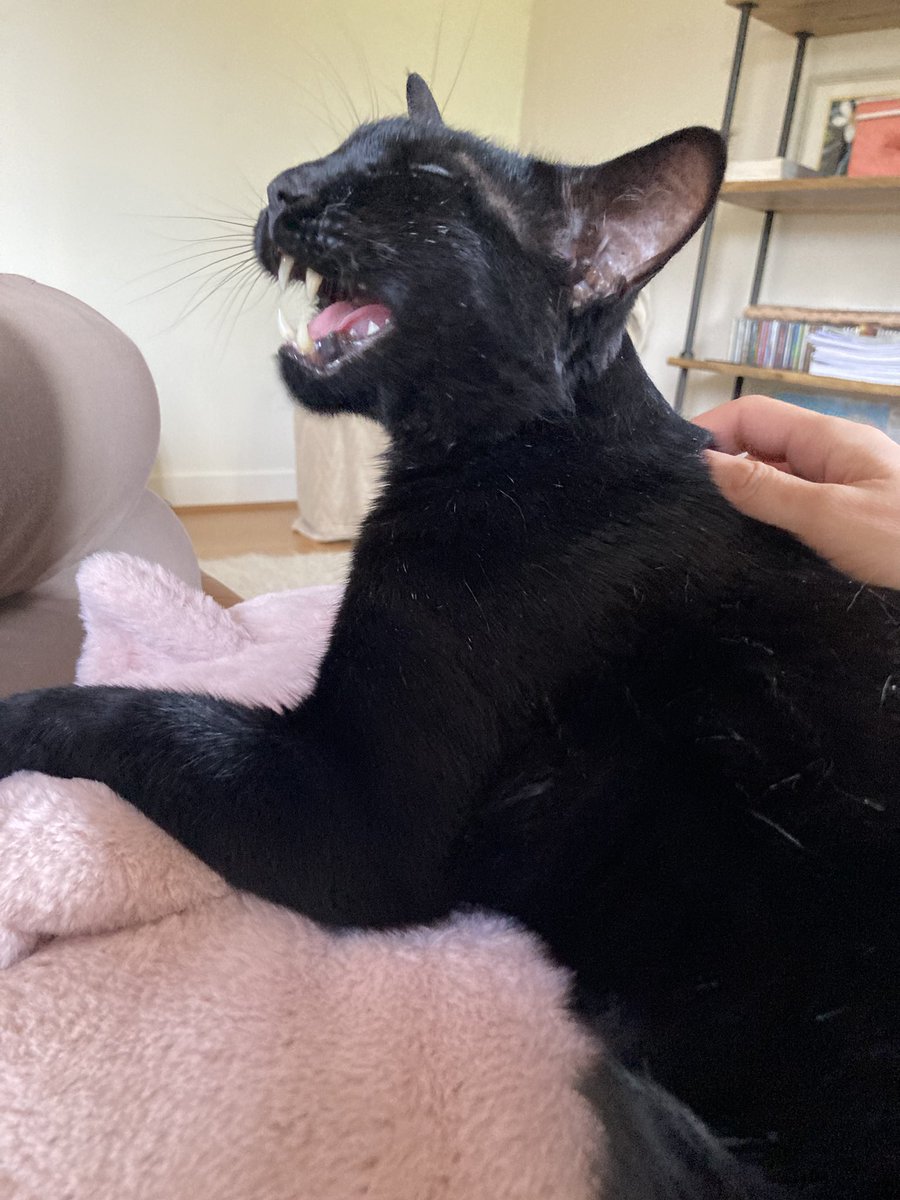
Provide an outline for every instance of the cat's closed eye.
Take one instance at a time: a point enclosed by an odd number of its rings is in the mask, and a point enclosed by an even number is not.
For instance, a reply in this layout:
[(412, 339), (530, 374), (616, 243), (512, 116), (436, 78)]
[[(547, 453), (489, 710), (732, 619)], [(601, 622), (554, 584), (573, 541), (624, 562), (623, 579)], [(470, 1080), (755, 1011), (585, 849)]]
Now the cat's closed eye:
[(439, 164), (431, 163), (414, 163), (410, 165), (410, 171), (417, 172), (428, 173), (448, 178), (453, 178), (452, 173), (447, 169)]

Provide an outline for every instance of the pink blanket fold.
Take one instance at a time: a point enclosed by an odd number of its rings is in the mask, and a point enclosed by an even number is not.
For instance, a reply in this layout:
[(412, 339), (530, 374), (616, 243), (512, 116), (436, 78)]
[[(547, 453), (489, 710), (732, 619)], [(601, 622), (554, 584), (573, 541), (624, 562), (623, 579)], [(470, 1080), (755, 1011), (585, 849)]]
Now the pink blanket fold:
[[(598, 1200), (604, 1132), (578, 1087), (599, 1049), (566, 1012), (568, 977), (546, 960), (535, 939), (496, 916), (468, 916), (400, 933), (328, 933), (296, 914), (237, 891), (101, 784), (22, 773), (0, 783), (0, 1130), (0, 1200), (347, 1200), (360, 1195), (372, 1200)], [(104, 554), (85, 562), (79, 577), (87, 633), (79, 681), (195, 689), (275, 706), (294, 702), (310, 689), (341, 594), (335, 587), (258, 598), (226, 611), (163, 571), (128, 556)]]

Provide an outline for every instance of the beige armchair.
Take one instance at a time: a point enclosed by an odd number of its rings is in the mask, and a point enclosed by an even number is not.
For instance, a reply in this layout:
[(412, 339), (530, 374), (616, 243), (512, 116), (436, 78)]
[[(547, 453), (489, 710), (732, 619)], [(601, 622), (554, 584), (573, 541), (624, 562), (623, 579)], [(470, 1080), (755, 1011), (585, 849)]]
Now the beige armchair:
[(0, 275), (0, 696), (35, 687), (71, 682), (82, 636), (74, 577), (80, 559), (98, 550), (122, 550), (162, 564), (189, 583), (200, 585), (200, 570), (185, 531), (166, 503), (146, 489), (159, 438), (159, 407), (150, 372), (135, 345), (111, 323), (75, 298), (21, 276)]

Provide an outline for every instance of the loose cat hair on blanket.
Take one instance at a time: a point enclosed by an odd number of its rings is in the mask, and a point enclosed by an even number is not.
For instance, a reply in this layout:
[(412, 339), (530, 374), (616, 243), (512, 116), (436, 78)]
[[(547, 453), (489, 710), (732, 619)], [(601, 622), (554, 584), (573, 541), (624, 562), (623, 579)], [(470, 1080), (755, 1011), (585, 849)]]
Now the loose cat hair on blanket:
[[(564, 166), (511, 153), (444, 125), (423, 81), (409, 77), (409, 115), (361, 126), (332, 154), (277, 176), (255, 230), (258, 259), (293, 297), (302, 285), (321, 307), (309, 323), (290, 320), (278, 361), (289, 392), (312, 411), (364, 413), (390, 434), (383, 489), (362, 529), (346, 591), (313, 694), (279, 714), (210, 698), (117, 688), (59, 689), (16, 697), (0, 705), (0, 774), (23, 768), (103, 780), (232, 882), (333, 925), (387, 926), (434, 919), (465, 903), (512, 914), (542, 936), (558, 960), (577, 971), (578, 1001), (630, 1067), (638, 1063), (789, 1197), (887, 1200), (900, 1168), (897, 793), (900, 716), (884, 683), (899, 668), (899, 596), (850, 581), (785, 534), (740, 516), (715, 491), (701, 454), (707, 436), (672, 413), (643, 370), (623, 328), (634, 295), (697, 230), (715, 201), (725, 158), (718, 134), (687, 128), (599, 166)], [(729, 1194), (696, 1185), (690, 1196)]]

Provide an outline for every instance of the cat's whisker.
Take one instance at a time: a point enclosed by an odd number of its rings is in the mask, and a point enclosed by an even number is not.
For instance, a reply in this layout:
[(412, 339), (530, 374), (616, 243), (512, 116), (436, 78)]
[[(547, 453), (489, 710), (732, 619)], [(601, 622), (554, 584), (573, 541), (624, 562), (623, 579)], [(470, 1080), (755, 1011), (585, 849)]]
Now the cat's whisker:
[(252, 249), (248, 250), (245, 238), (242, 242), (231, 247), (214, 247), (204, 250), (199, 250), (195, 253), (186, 255), (183, 254), (136, 276), (132, 280), (133, 284), (144, 279), (169, 272), (196, 260), (206, 258), (210, 260), (206, 263), (201, 265), (212, 267), (240, 254), (252, 256)]
[(459, 79), (474, 38), (475, 32), (483, 7), (484, 0), (480, 0), (475, 9), (473, 17), (463, 49), (461, 58), (449, 90), (439, 110), (443, 113), (449, 104)]
[[(249, 244), (248, 233), (235, 231), (226, 233), (187, 237), (177, 237), (165, 234), (154, 234), (156, 240), (183, 246), (195, 246), (203, 244), (226, 241), (236, 244)], [(179, 253), (175, 250), (169, 250), (162, 253)]]
[[(240, 277), (232, 284), (229, 297), (222, 311), (220, 329), (216, 337), (216, 342), (224, 331), (225, 323), (228, 319), (229, 313), (237, 302), (237, 307), (232, 316), (228, 331), (224, 336), (222, 345), (228, 346), (233, 336), (236, 326), (247, 305), (248, 301), (261, 279), (265, 278), (265, 273), (260, 266), (254, 277)], [(265, 293), (261, 293), (257, 298), (255, 303), (259, 303)]]
[(328, 56), (323, 53), (320, 61), (317, 61), (308, 48), (304, 47), (300, 50), (319, 71), (323, 66), (329, 76), (337, 94), (347, 111), (352, 126), (357, 126), (363, 122), (346, 83)]
[(255, 226), (255, 219), (251, 220), (246, 219), (238, 220), (230, 218), (206, 215), (190, 214), (179, 214), (166, 213), (162, 214), (137, 214), (149, 220), (167, 220), (208, 222), (223, 226), (237, 227), (242, 229), (253, 230)]
[(428, 80), (429, 84), (433, 86), (437, 77), (437, 70), (443, 30), (447, 6), (447, 0), (444, 0), (440, 11), (436, 33), (433, 57), (431, 68), (430, 76)]
[[(236, 267), (221, 269), (212, 276), (205, 279), (195, 288), (175, 319), (170, 325), (165, 327), (162, 332), (168, 332), (179, 324), (206, 300), (211, 298), (223, 286), (231, 279), (243, 272), (247, 272), (251, 269), (250, 264), (240, 264)], [(139, 299), (150, 299), (149, 295)]]
[(339, 24), (348, 42), (352, 48), (355, 56), (365, 78), (368, 92), (370, 111), (370, 115), (375, 120), (379, 114), (377, 92), (367, 58), (358, 41), (352, 34), (344, 21), (340, 20)]
[[(217, 267), (219, 271), (213, 271), (213, 277), (231, 269), (235, 259), (242, 260), (238, 265), (256, 266), (252, 253), (248, 254), (246, 248), (226, 255), (212, 262), (206, 263), (142, 295), (137, 299), (146, 300), (179, 285), (196, 276), (210, 271)], [(131, 282), (137, 282), (147, 276), (141, 276)]]
[(238, 171), (237, 173), (243, 180), (251, 192), (253, 199), (253, 211), (249, 214), (244, 207), (233, 204), (226, 201), (217, 199), (214, 203), (224, 210), (224, 217), (214, 212), (203, 213), (204, 216), (230, 221), (236, 221), (252, 227), (255, 223), (257, 213), (264, 202), (256, 193), (246, 176)]
[(175, 328), (183, 322), (203, 305), (212, 299), (220, 289), (224, 287), (233, 279), (244, 273), (252, 270), (256, 264), (249, 262), (244, 262), (233, 268), (214, 281), (210, 287), (210, 280), (205, 281), (194, 292), (192, 296), (171, 325), (165, 328), (164, 332), (168, 332)]
[(242, 169), (237, 172), (249, 191), (251, 199), (255, 208), (260, 209), (266, 205), (266, 198), (252, 182)]
[(328, 128), (339, 140), (343, 140), (350, 131), (350, 124), (343, 125), (339, 124), (335, 115), (330, 107), (321, 95), (317, 95), (304, 81), (283, 71), (277, 71), (276, 74), (286, 81), (292, 89), (298, 89), (306, 95), (307, 99), (319, 107), (320, 113), (314, 111), (306, 105), (303, 106), (308, 116)]

